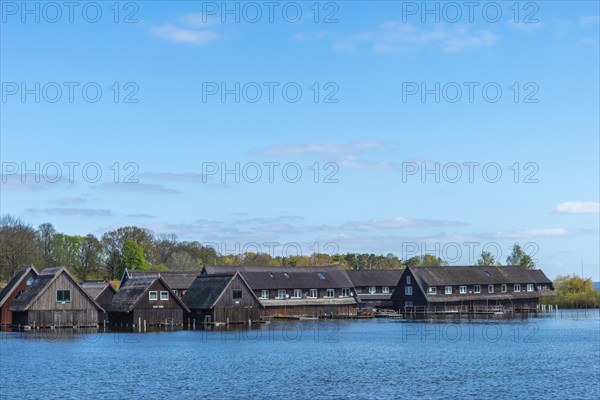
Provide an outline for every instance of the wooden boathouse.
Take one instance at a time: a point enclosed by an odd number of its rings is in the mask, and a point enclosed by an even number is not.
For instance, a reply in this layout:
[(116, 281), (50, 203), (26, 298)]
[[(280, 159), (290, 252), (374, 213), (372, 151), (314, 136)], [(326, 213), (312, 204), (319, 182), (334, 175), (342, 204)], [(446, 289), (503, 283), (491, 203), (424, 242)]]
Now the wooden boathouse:
[(404, 271), (403, 269), (374, 270), (366, 269), (364, 270), (350, 270), (346, 271), (355, 289), (358, 306), (359, 309), (371, 311), (375, 309), (391, 309), (392, 305), (391, 296), (401, 277)]
[(51, 327), (93, 327), (98, 326), (98, 313), (104, 311), (102, 307), (84, 290), (64, 267), (53, 267), (44, 269), (33, 282), (19, 297), (15, 299), (12, 306), (13, 318), (12, 326), (23, 326), (44, 328)]
[(171, 326), (184, 324), (184, 315), (190, 311), (179, 297), (171, 289), (160, 275), (154, 276), (147, 276), (131, 277), (119, 289), (107, 307), (108, 317), (110, 325), (139, 326), (143, 324), (150, 326), (166, 325)]
[(447, 266), (443, 267), (412, 267), (405, 270), (392, 296), (393, 308), (407, 314), (482, 313), (495, 313), (533, 311), (537, 310), (540, 297), (553, 295), (553, 284), (541, 270), (528, 270), (518, 266)]
[(260, 320), (262, 305), (248, 284), (239, 272), (232, 275), (198, 275), (182, 300), (190, 310), (190, 318), (192, 325), (196, 323), (235, 324), (249, 324)]
[(100, 324), (108, 322), (108, 315), (105, 310), (107, 306), (111, 303), (113, 298), (116, 293), (115, 288), (109, 282), (103, 281), (85, 281), (80, 283), (82, 287), (96, 302), (102, 306), (104, 310), (99, 313), (98, 320)]

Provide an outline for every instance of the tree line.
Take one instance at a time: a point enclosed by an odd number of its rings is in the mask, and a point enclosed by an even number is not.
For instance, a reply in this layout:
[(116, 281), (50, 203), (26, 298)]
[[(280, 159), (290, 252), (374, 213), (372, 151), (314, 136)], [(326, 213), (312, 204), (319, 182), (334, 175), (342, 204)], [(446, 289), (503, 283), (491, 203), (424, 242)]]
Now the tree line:
[[(416, 256), (403, 260), (394, 254), (352, 253), (328, 255), (320, 253), (283, 257), (264, 253), (222, 254), (198, 241), (183, 241), (173, 234), (157, 234), (147, 229), (134, 226), (127, 226), (106, 232), (101, 235), (68, 235), (57, 231), (51, 223), (42, 223), (36, 229), (14, 215), (5, 215), (0, 218), (0, 281), (7, 281), (25, 265), (31, 264), (42, 267), (65, 266), (80, 280), (99, 279), (119, 279), (125, 269), (180, 270), (200, 270), (204, 264), (225, 265), (309, 266), (340, 264), (347, 269), (396, 269), (410, 267), (448, 265), (445, 261), (431, 254)], [(516, 243), (511, 254), (507, 259), (507, 265), (521, 265), (527, 268), (533, 268), (535, 264)], [(501, 265), (491, 253), (482, 252), (477, 265)]]

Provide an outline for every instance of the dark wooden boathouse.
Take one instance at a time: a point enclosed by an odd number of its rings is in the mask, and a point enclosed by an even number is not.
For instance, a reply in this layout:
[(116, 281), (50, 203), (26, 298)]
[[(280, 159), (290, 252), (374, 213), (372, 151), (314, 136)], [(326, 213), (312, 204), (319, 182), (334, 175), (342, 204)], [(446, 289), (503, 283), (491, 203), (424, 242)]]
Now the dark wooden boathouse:
[(259, 320), (262, 306), (258, 299), (243, 277), (237, 272), (232, 275), (199, 275), (193, 283), (182, 300), (190, 310), (190, 319), (198, 324), (207, 322), (221, 324), (231, 323), (236, 324), (243, 323), (248, 324)]
[[(82, 288), (99, 304), (105, 309), (111, 303), (116, 291), (113, 286), (109, 282), (103, 281), (85, 281), (81, 283)], [(108, 321), (108, 313), (104, 310), (99, 313), (98, 320), (100, 325), (101, 324)]]
[(391, 296), (402, 275), (405, 270), (400, 269), (376, 270), (365, 269), (363, 270), (350, 270), (346, 271), (355, 289), (359, 309), (367, 310), (380, 309), (388, 309), (392, 308)]
[(119, 325), (136, 326), (144, 324), (149, 325), (184, 325), (184, 315), (190, 312), (188, 308), (160, 276), (147, 276), (131, 277), (117, 292), (107, 307), (108, 317), (110, 325)]

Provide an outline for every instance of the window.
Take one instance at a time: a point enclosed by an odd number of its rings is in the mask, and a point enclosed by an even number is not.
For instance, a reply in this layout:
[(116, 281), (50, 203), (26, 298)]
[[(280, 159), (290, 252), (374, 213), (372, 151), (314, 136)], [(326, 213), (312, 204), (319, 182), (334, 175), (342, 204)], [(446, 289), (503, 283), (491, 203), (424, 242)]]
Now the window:
[(269, 290), (262, 290), (261, 293), (261, 299), (268, 299), (269, 297)]
[(289, 274), (286, 272), (283, 273), (283, 274), (285, 278), (289, 278)]
[(327, 289), (326, 292), (326, 297), (334, 297), (335, 295), (335, 290), (333, 289)]
[(533, 292), (534, 290), (534, 285), (532, 284), (527, 284), (527, 292)]
[(474, 285), (474, 293), (481, 293), (481, 286), (479, 285)]
[(232, 292), (233, 299), (240, 300), (238, 299), (242, 299), (242, 290), (236, 289), (235, 288)]
[(409, 285), (411, 284), (411, 277), (409, 274), (406, 278), (406, 284)]
[(521, 290), (521, 285), (519, 284), (514, 284), (514, 292), (520, 292)]
[(173, 292), (174, 294), (179, 296), (179, 291), (175, 289), (173, 289)]
[(149, 294), (149, 300), (152, 301), (156, 301), (157, 299), (158, 294), (157, 291), (150, 291)]
[(169, 292), (167, 291), (161, 291), (160, 294), (160, 300), (165, 301), (169, 300)]
[(488, 293), (494, 293), (494, 285), (488, 285)]
[(317, 273), (317, 275), (321, 280), (325, 280), (326, 279), (324, 275), (325, 274), (319, 273)]
[(405, 308), (408, 308), (413, 307), (413, 301), (405, 301)]
[(300, 289), (294, 289), (294, 293), (293, 297), (296, 298), (302, 298), (302, 290)]
[(437, 293), (437, 288), (435, 287), (429, 287), (428, 289), (428, 293), (434, 295), (438, 294)]
[(16, 295), (14, 299), (16, 299), (20, 297), (25, 291), (23, 290), (19, 290)]
[(503, 293), (507, 292), (507, 286), (506, 284), (502, 284), (501, 287), (501, 292)]
[(382, 293), (387, 294), (389, 293), (389, 287), (387, 286), (383, 286), (382, 289)]
[(278, 292), (277, 299), (285, 299), (286, 295), (286, 290), (284, 289), (279, 289)]
[(413, 294), (413, 290), (412, 286), (405, 286), (405, 295), (410, 296)]
[(350, 297), (350, 289), (348, 288), (342, 288), (342, 292), (341, 297)]
[(445, 286), (445, 294), (448, 295), (452, 294), (452, 286)]
[(318, 298), (318, 290), (316, 289), (310, 289), (309, 294), (309, 298)]
[(36, 279), (32, 276), (31, 276), (27, 279), (26, 284), (28, 286), (30, 286), (35, 280)]
[(368, 287), (369, 294), (375, 294), (376, 292), (376, 286), (369, 286), (369, 289)]
[(271, 272), (269, 272), (269, 276), (270, 278), (274, 278), (274, 274)]
[(459, 289), (459, 293), (462, 294), (466, 294), (467, 292), (467, 287), (465, 286), (460, 286)]
[(71, 302), (71, 291), (69, 290), (57, 290), (56, 293), (56, 301), (59, 302), (63, 303), (66, 302)]

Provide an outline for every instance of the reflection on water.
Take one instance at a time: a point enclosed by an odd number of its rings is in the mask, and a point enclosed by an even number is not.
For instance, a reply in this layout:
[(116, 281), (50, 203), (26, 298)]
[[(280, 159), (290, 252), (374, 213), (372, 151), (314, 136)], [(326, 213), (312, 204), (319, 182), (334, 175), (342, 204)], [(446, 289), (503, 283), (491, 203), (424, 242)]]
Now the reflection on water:
[(110, 331), (96, 330), (14, 331), (0, 333), (0, 398), (55, 398), (192, 397), (225, 398), (272, 397), (329, 398), (334, 397), (371, 398), (449, 398), (482, 396), (492, 398), (598, 398), (600, 375), (600, 315), (598, 310), (579, 310), (523, 319), (434, 318), (415, 320), (286, 321), (251, 326), (207, 327), (197, 326), (197, 330), (155, 328), (145, 333), (129, 330)]

